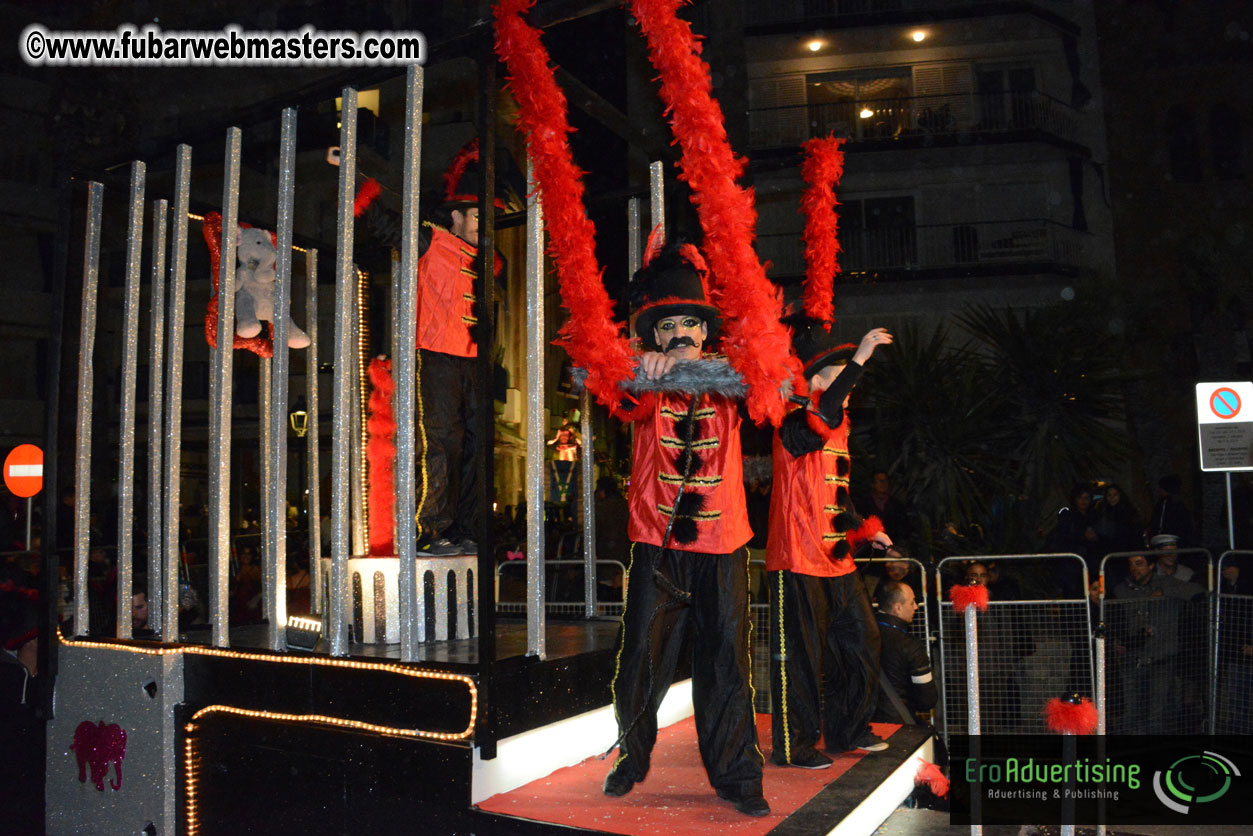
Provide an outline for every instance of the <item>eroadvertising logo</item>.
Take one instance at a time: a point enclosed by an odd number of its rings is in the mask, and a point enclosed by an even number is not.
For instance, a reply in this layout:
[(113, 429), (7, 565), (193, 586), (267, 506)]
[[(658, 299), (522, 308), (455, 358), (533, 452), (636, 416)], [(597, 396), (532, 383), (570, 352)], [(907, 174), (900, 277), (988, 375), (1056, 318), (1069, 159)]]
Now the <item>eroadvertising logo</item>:
[(1181, 814), (1188, 815), (1194, 805), (1206, 804), (1221, 799), (1232, 787), (1234, 778), (1242, 777), (1239, 769), (1231, 760), (1215, 752), (1207, 751), (1200, 755), (1187, 755), (1177, 760), (1164, 770), (1155, 770), (1153, 780), (1153, 789), (1159, 801), (1168, 808)]
[(1248, 822), (1247, 789), (1242, 786), (1243, 775), (1253, 769), (1253, 737), (1228, 735), (1217, 738), (1198, 736), (956, 736), (951, 737), (950, 792), (953, 825), (1036, 825), (1239, 824)]

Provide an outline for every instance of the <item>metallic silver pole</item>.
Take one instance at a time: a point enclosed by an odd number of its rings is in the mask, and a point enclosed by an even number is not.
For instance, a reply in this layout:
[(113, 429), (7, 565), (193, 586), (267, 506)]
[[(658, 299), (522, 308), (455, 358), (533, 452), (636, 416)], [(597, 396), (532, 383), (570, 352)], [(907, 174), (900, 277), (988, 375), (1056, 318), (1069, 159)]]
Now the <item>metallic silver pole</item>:
[(357, 110), (357, 91), (349, 87), (344, 89), (342, 98), (339, 178), (338, 189), (338, 236), (336, 260), (336, 291), (331, 486), (331, 522), (332, 526), (331, 571), (329, 582), (330, 609), (324, 630), (333, 656), (347, 656), (349, 648), (347, 622), (350, 613), (347, 584), (350, 445), (356, 446), (357, 439), (350, 436), (353, 404), (356, 388), (351, 377), (353, 364), (352, 356), (356, 349), (354, 337), (356, 324), (353, 314), (357, 283), (356, 272), (353, 263), (353, 203), (355, 188), (355, 165)]
[[(972, 755), (978, 764), (980, 754), (973, 750), (979, 745), (976, 739), (981, 733), (980, 724), (978, 643), (977, 634), (977, 613), (975, 605), (968, 605), (964, 611), (964, 618), (967, 670), (968, 726), (967, 732), (971, 739)], [(972, 785), (971, 811), (972, 821), (977, 821), (981, 805)], [(981, 824), (971, 823), (971, 836), (979, 836), (982, 832)]]
[(265, 597), (267, 568), (272, 560), (269, 523), (272, 505), (279, 501), (273, 494), (271, 489), (273, 475), (271, 468), (270, 456), (272, 445), (269, 422), (271, 412), (272, 358), (258, 357), (258, 404), (259, 476), (258, 497), (259, 501), (258, 532), (257, 553), (262, 579), (262, 612), (266, 611)]
[(633, 197), (628, 200), (627, 209), (627, 238), (628, 280), (640, 269), (642, 258), (643, 247), (640, 210), (642, 200), (638, 197)]
[(1234, 535), (1234, 524), (1232, 490), (1231, 471), (1226, 471), (1226, 488), (1227, 514), (1229, 541), (1229, 550), (1236, 550)]
[[(1104, 736), (1106, 732), (1106, 703), (1107, 695), (1106, 684), (1105, 639), (1104, 627), (1103, 623), (1098, 626), (1094, 636), (1095, 676), (1095, 692), (1098, 721), (1096, 729), (1099, 761), (1104, 761)], [(1104, 822), (1105, 803), (1103, 799), (1098, 798), (1098, 815), (1097, 836), (1105, 836), (1106, 828)]]
[(163, 481), (162, 442), (165, 300), (165, 269), (168, 204), (166, 200), (153, 201), (153, 231), (150, 294), (150, 345), (148, 399), (148, 526), (148, 563), (147, 594), (150, 615), (149, 624), (159, 632), (167, 599), (164, 594), (162, 547), (163, 533), (162, 514), (162, 487)]
[(416, 345), (417, 317), (416, 309), (421, 146), (424, 72), (421, 66), (413, 65), (408, 68), (406, 79), (405, 147), (402, 192), (402, 232), (399, 270), (393, 272), (393, 305), (392, 352), (395, 387), (394, 399), (396, 459), (395, 465), (396, 551), (399, 561), (399, 604), (401, 659), (406, 662), (416, 661), (419, 638), (416, 559), (415, 428)]
[(241, 137), (240, 128), (233, 127), (227, 130), (223, 188), (218, 303), (217, 346), (212, 353), (213, 365), (211, 377), (209, 436), (209, 456), (212, 463), (209, 475), (209, 541), (210, 613), (213, 646), (229, 647), (230, 478), (231, 469), (232, 411), (231, 407), (233, 344), (235, 329), (235, 285)]
[(527, 394), (525, 489), (527, 516), (527, 654), (544, 659), (546, 654), (544, 569), (545, 539), (544, 527), (546, 434), (544, 423), (544, 354), (545, 344), (543, 212), (541, 200), (534, 190), (533, 168), (528, 161), (528, 177), (526, 263), (526, 308), (527, 338), (526, 342)]
[(664, 162), (659, 160), (650, 163), (649, 170), (650, 196), (650, 217), (649, 226), (650, 230), (659, 226), (665, 231), (664, 173)]
[(311, 341), (305, 356), (307, 411), (306, 437), (307, 453), (307, 469), (306, 506), (309, 519), (310, 602), (312, 613), (322, 613), (321, 596), (322, 585), (319, 451), (320, 435), (318, 416), (319, 405), (318, 398), (319, 390), (318, 381), (319, 367), (318, 344), (317, 269), (318, 250), (312, 248), (306, 252), (307, 294), (306, 301), (306, 331)]
[(146, 165), (141, 161), (134, 161), (131, 168), (129, 217), (122, 333), (123, 337), (121, 379), (118, 494), (119, 518), (116, 589), (116, 637), (129, 639), (132, 634), (131, 608), (133, 573), (134, 499), (135, 480), (134, 476), (137, 368), (139, 330), (139, 303), (142, 262), (143, 218), (146, 172)]
[(166, 608), (162, 615), (160, 639), (171, 642), (178, 640), (180, 535), (181, 439), (183, 354), (185, 334), (186, 274), (191, 146), (183, 144), (177, 147), (169, 287), (170, 293), (168, 327), (169, 372), (167, 378), (165, 437), (165, 500), (164, 575)]
[(74, 632), (79, 635), (88, 635), (90, 627), (87, 587), (87, 571), (89, 544), (89, 519), (91, 500), (91, 459), (94, 373), (93, 356), (97, 315), (97, 295), (103, 192), (103, 183), (89, 182), (85, 239), (78, 381), (78, 418), (76, 430), (75, 511), (74, 544), (74, 587), (75, 603)]
[(282, 113), (281, 128), (276, 241), (276, 276), (273, 305), (274, 338), (268, 420), (270, 481), (261, 488), (271, 496), (266, 535), (268, 539), (267, 560), (263, 569), (264, 615), (268, 622), (267, 645), (273, 651), (286, 651), (286, 597), (287, 465), (288, 394), (290, 359), (289, 347), (292, 276), (292, 251), (296, 131), (297, 115), (295, 108), (285, 108)]
[(585, 387), (580, 396), (581, 439), (580, 453), (581, 493), (583, 516), (584, 572), (585, 617), (590, 618), (596, 615), (596, 551), (595, 546), (596, 526), (594, 502), (594, 443), (591, 416), (592, 398)]

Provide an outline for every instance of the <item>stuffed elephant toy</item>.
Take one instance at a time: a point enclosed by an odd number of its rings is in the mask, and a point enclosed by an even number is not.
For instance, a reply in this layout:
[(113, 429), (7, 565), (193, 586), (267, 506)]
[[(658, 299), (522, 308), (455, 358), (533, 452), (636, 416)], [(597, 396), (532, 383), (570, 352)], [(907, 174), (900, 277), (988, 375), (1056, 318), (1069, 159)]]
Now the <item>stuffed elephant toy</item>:
[[(276, 276), (276, 250), (269, 232), (261, 229), (240, 227), (237, 248), (237, 261), (235, 300), (236, 334), (244, 339), (256, 337), (262, 332), (262, 320), (274, 322), (274, 292)], [(300, 350), (309, 346), (311, 338), (288, 317), (288, 347)]]

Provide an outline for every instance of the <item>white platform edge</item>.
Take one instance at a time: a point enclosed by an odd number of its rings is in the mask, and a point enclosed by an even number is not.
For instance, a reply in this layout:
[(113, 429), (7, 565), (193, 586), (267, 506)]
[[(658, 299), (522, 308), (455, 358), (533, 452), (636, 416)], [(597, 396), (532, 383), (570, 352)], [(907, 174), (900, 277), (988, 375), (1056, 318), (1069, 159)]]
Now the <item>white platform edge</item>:
[[(871, 836), (911, 793), (915, 787), (915, 778), (923, 760), (934, 761), (933, 738), (928, 738), (914, 753), (837, 825), (826, 836)], [(867, 757), (876, 757), (872, 754)]]
[[(574, 765), (603, 752), (612, 744), (618, 733), (613, 707), (609, 705), (553, 724), (504, 739), (497, 744), (497, 757), (487, 761), (481, 760), (478, 747), (473, 752), (472, 790), (471, 804), (477, 804), (495, 795), (512, 790), (549, 775), (558, 769)], [(691, 683), (690, 679), (672, 684), (658, 711), (658, 725), (663, 728), (693, 715)], [(613, 762), (612, 756), (604, 760), (606, 774)]]

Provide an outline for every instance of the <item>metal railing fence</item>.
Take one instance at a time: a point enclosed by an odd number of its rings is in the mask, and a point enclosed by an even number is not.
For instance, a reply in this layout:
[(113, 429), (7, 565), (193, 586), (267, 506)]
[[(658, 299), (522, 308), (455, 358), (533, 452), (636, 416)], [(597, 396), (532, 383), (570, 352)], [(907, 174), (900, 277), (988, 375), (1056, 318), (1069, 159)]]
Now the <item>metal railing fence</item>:
[[(1091, 643), (1091, 614), (1086, 597), (1061, 597), (1005, 601), (992, 598), (987, 611), (977, 614), (980, 721), (980, 734), (1048, 734), (1042, 711), (1047, 700), (1072, 691), (1091, 697), (1094, 689)], [(1083, 589), (1087, 589), (1087, 569), (1081, 557), (1071, 554), (1040, 555), (959, 556), (946, 558), (937, 565), (935, 578), (940, 601), (939, 628), (943, 731), (946, 740), (952, 735), (968, 732), (965, 631), (962, 616), (947, 599), (953, 581), (945, 575), (951, 568), (969, 561), (995, 561), (1003, 567), (1033, 561), (1048, 568), (1054, 576), (1074, 571), (1083, 577)]]
[(1214, 713), (1214, 731), (1219, 734), (1253, 734), (1253, 551), (1227, 551), (1218, 560), (1217, 591), (1215, 598), (1215, 638), (1213, 646), (1214, 671), (1218, 674), (1210, 679), (1213, 692), (1211, 700)]

